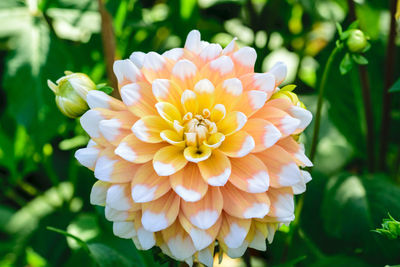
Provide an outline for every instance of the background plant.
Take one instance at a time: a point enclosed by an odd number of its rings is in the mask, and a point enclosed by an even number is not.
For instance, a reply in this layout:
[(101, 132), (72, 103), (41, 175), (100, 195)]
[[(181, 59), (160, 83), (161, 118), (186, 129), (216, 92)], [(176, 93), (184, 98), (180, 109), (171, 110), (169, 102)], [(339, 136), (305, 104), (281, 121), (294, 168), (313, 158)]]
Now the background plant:
[[(297, 218), (290, 228), (283, 227), (265, 253), (251, 251), (242, 259), (243, 264), (258, 266), (378, 266), (400, 264), (400, 239), (391, 239), (370, 230), (379, 228), (389, 212), (396, 220), (400, 219), (400, 117), (399, 48), (398, 25), (395, 19), (396, 1), (308, 0), (179, 0), (161, 1), (109, 0), (104, 2), (85, 0), (1, 0), (0, 5), (0, 178), (0, 266), (111, 266), (167, 266), (173, 263), (156, 251), (137, 251), (131, 241), (115, 238), (112, 234), (111, 224), (104, 219), (103, 210), (89, 205), (89, 192), (94, 180), (92, 173), (80, 166), (73, 157), (74, 151), (89, 140), (77, 121), (66, 118), (57, 109), (53, 94), (47, 87), (46, 79), (55, 80), (63, 75), (64, 70), (86, 73), (97, 84), (105, 82), (112, 86), (116, 82), (109, 67), (114, 58), (126, 58), (134, 51), (163, 51), (183, 44), (185, 36), (192, 29), (199, 29), (204, 39), (226, 45), (235, 35), (243, 45), (255, 46), (258, 56), (255, 71), (266, 71), (276, 61), (285, 61), (289, 67), (287, 83), (298, 84), (295, 92), (321, 122), (314, 160), (313, 178), (304, 197), (297, 200)], [(346, 42), (335, 26), (338, 22), (345, 31), (355, 19), (358, 27), (369, 39), (370, 49), (357, 54), (343, 47), (331, 59), (329, 72), (325, 66), (339, 39), (345, 47)], [(312, 124), (302, 137), (306, 144), (306, 151), (310, 152), (314, 128)], [(326, 79), (318, 113), (317, 104), (324, 70)], [(63, 230), (62, 234), (48, 230), (48, 226)]]

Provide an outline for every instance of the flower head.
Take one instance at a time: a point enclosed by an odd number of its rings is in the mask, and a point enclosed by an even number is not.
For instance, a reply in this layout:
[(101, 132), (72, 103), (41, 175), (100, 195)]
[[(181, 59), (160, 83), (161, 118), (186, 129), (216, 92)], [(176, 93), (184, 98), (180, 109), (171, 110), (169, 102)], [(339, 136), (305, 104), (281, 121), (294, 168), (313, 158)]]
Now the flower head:
[(96, 86), (90, 78), (86, 75), (82, 73), (74, 73), (67, 71), (64, 73), (67, 74), (56, 81), (57, 85), (52, 82), (48, 79), (48, 84), (49, 88), (53, 91), (56, 96), (56, 103), (60, 111), (65, 115), (71, 118), (76, 118), (83, 114), (88, 108), (86, 101), (86, 96), (89, 91), (96, 89)]
[(271, 97), (279, 91), (278, 85), (285, 79), (286, 69), (284, 63), (277, 63), (268, 73), (254, 73), (255, 49), (248, 47), (238, 48), (234, 40), (223, 50), (220, 45), (201, 41), (199, 31), (191, 31), (188, 36), (184, 48), (175, 48), (162, 54), (134, 52), (129, 59), (116, 61), (113, 69), (118, 79), (122, 102), (98, 91), (90, 91), (87, 96), (87, 101), (91, 109), (81, 117), (81, 125), (91, 137), (88, 147), (77, 151), (76, 158), (85, 166), (93, 170), (97, 180), (91, 192), (91, 203), (105, 206), (105, 217), (114, 223), (114, 234), (120, 237), (132, 239), (138, 249), (148, 249), (156, 245), (172, 258), (190, 263), (194, 260), (211, 266), (216, 239), (222, 250), (232, 257), (240, 257), (248, 247), (262, 250), (266, 249), (265, 239), (271, 242), (277, 228), (283, 223), (288, 223), (294, 219), (294, 208), (293, 195), (304, 192), (306, 183), (311, 179), (309, 173), (298, 168), (312, 165), (304, 154), (304, 147), (292, 138), (303, 131), (311, 121), (311, 113), (285, 97)]

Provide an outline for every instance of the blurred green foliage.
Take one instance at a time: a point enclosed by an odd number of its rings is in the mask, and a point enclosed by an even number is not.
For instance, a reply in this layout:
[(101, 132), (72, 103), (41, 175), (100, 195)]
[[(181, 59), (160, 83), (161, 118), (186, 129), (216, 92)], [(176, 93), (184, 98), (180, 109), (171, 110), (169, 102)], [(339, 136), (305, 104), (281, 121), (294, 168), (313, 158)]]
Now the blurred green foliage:
[[(0, 199), (0, 266), (168, 266), (171, 262), (157, 250), (149, 251), (137, 251), (131, 241), (113, 237), (111, 224), (104, 219), (104, 209), (89, 205), (89, 193), (94, 180), (92, 173), (79, 165), (73, 157), (74, 151), (87, 143), (88, 138), (81, 128), (78, 121), (65, 118), (56, 108), (53, 94), (46, 85), (46, 79), (55, 80), (63, 75), (64, 70), (87, 73), (96, 83), (107, 83), (106, 70), (101, 38), (101, 19), (96, 0), (0, 0), (0, 7)], [(377, 228), (389, 212), (395, 218), (400, 218), (400, 151), (400, 116), (399, 81), (392, 88), (391, 98), (392, 104), (388, 155), (381, 155), (375, 150), (375, 159), (385, 157), (385, 170), (379, 173), (367, 173), (366, 126), (359, 74), (355, 66), (345, 75), (341, 76), (339, 68), (342, 55), (336, 59), (328, 80), (322, 113), (320, 140), (313, 171), (313, 181), (309, 183), (299, 220), (299, 230), (288, 240), (289, 230), (278, 232), (274, 242), (265, 253), (250, 251), (251, 256), (266, 266), (378, 266), (400, 264), (400, 239), (391, 240), (370, 230)], [(143, 0), (107, 0), (106, 7), (111, 16), (116, 39), (116, 58), (126, 58), (134, 51), (162, 51), (183, 45), (187, 33), (192, 29), (200, 29), (203, 39), (226, 45), (237, 35), (240, 45), (252, 45), (257, 51), (256, 71), (265, 71), (277, 61), (284, 61), (288, 66), (288, 79), (284, 82), (297, 84), (296, 92), (311, 111), (315, 112), (318, 87), (323, 67), (338, 38), (334, 23), (339, 23), (346, 29), (352, 21), (349, 16), (348, 1), (341, 0)], [(375, 140), (375, 148), (381, 144), (380, 135), (386, 47), (389, 31), (389, 0), (358, 1), (355, 5), (360, 28), (370, 37), (371, 48), (363, 55), (368, 62), (368, 80), (371, 90)], [(396, 38), (396, 59), (395, 80), (399, 79), (400, 39)], [(313, 125), (301, 137), (309, 150)], [(68, 232), (73, 238), (48, 230), (48, 226)]]

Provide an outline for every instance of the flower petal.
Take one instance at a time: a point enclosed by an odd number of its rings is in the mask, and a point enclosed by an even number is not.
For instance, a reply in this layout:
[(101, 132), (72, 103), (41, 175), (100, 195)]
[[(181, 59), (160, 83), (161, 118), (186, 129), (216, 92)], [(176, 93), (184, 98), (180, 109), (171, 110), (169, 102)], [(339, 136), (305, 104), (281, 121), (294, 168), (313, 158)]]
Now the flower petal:
[(298, 143), (294, 140), (292, 136), (289, 136), (285, 138), (280, 140), (277, 144), (278, 145), (293, 156), (297, 164), (303, 167), (310, 167), (314, 165), (312, 163), (304, 153), (305, 152), (304, 145)]
[(283, 82), (283, 81), (286, 77), (287, 73), (287, 69), (286, 64), (285, 64), (282, 62), (277, 62), (269, 71), (269, 73), (273, 74), (275, 77), (276, 86), (277, 86)]
[(159, 102), (168, 102), (177, 107), (180, 106), (181, 100), (181, 96), (182, 90), (177, 84), (170, 80), (166, 79), (157, 79), (153, 81), (152, 86), (152, 90), (153, 94), (155, 97)]
[(170, 176), (170, 180), (171, 186), (178, 195), (184, 200), (188, 202), (194, 202), (199, 200), (206, 194), (208, 186), (203, 179), (199, 179), (201, 175), (196, 164), (188, 163), (183, 169)]
[(269, 73), (250, 73), (252, 74), (247, 74), (240, 77), (240, 79), (243, 85), (244, 90), (259, 90), (264, 92), (267, 93), (267, 99), (269, 99), (276, 89), (275, 82), (275, 77), (273, 74)]
[(93, 90), (89, 91), (86, 97), (86, 100), (88, 104), (91, 109), (98, 108), (102, 108), (109, 109), (117, 111), (121, 111), (126, 110), (125, 106), (121, 101), (114, 98), (99, 90)]
[(251, 225), (251, 220), (247, 219), (243, 219), (232, 216), (224, 212), (222, 215), (223, 216), (222, 223), (218, 237), (219, 241), (220, 240), (230, 248), (237, 248), (241, 246), (246, 237)]
[(256, 154), (264, 163), (267, 166), (270, 177), (270, 187), (278, 187), (291, 186), (297, 184), (301, 179), (301, 174), (299, 168), (290, 154), (283, 149), (279, 146), (272, 146), (272, 147), (262, 152)]
[(195, 227), (183, 214), (184, 213), (180, 213), (179, 216), (179, 221), (182, 226), (185, 230), (190, 236), (196, 249), (197, 250), (201, 250), (207, 247), (214, 242), (215, 239), (219, 231), (221, 225), (222, 219), (221, 215), (216, 223), (212, 226), (206, 230)]
[(137, 81), (142, 79), (142, 74), (132, 61), (131, 61), (127, 59), (125, 60), (118, 60), (114, 62), (113, 66), (113, 70), (117, 78), (119, 87), (120, 88), (125, 85), (129, 83), (133, 83)]
[(137, 171), (135, 175), (132, 180), (131, 185), (130, 193), (133, 200), (138, 203), (142, 203), (151, 201), (155, 200), (159, 198), (165, 194), (171, 189), (170, 182), (168, 177), (158, 176), (154, 170), (151, 162), (148, 162), (140, 167)]
[(250, 153), (254, 148), (255, 146), (255, 142), (252, 136), (246, 132), (244, 131), (240, 131), (228, 137), (227, 136), (225, 140), (219, 148), (219, 150), (223, 152), (226, 155), (230, 157), (243, 157)]
[(235, 71), (237, 76), (240, 76), (248, 73), (252, 73), (254, 70), (254, 65), (256, 61), (257, 55), (257, 54), (254, 48), (248, 47), (246, 46), (241, 48), (237, 51), (232, 54), (232, 57), (235, 64)]
[(277, 189), (272, 189), (268, 191), (268, 195), (271, 201), (271, 209), (269, 214), (267, 215), (269, 216), (281, 218), (285, 218), (293, 216), (294, 212), (294, 202), (293, 191), (289, 188), (281, 188)]
[(278, 128), (275, 127), (272, 123), (262, 119), (258, 118), (250, 118), (247, 122), (243, 129), (245, 131), (250, 134), (253, 138), (255, 142), (255, 146), (252, 152), (259, 152), (264, 150), (272, 146), (280, 139), (282, 135)]
[(169, 125), (161, 117), (157, 116), (147, 116), (138, 120), (132, 127), (132, 131), (138, 139), (139, 139), (144, 142), (151, 143), (158, 143), (163, 141), (160, 135), (160, 133), (164, 130), (169, 128)]
[(155, 106), (160, 116), (166, 121), (170, 123), (172, 123), (176, 120), (179, 121), (181, 121), (182, 117), (180, 112), (175, 106), (170, 103), (166, 102), (158, 102)]
[(243, 112), (247, 117), (251, 116), (261, 108), (263, 107), (267, 99), (267, 93), (266, 93), (262, 91), (252, 90), (248, 90), (250, 91), (245, 91), (236, 105), (235, 110), (237, 110)]
[(172, 190), (157, 199), (149, 202), (142, 203), (142, 216), (141, 221), (145, 230), (152, 232), (159, 231), (165, 229), (173, 223), (177, 217), (179, 212), (179, 208), (180, 198)]
[(233, 111), (233, 112), (228, 113), (224, 119), (217, 123), (218, 131), (222, 133), (227, 136), (236, 132), (243, 128), (247, 121), (247, 119), (246, 115), (241, 112), (237, 111)]
[(99, 122), (99, 129), (104, 138), (109, 142), (114, 145), (118, 145), (123, 138), (127, 135), (131, 133), (130, 129), (133, 124), (137, 121), (137, 118), (128, 112), (119, 112), (112, 118), (107, 120), (103, 120)]
[(145, 116), (158, 114), (154, 106), (156, 104), (156, 100), (151, 90), (151, 84), (144, 82), (139, 83), (131, 83), (126, 85), (121, 88), (121, 97), (124, 103), (129, 109), (132, 113), (139, 117), (143, 117)]
[(94, 205), (104, 206), (106, 202), (106, 197), (108, 188), (112, 185), (110, 183), (101, 181), (100, 180), (95, 182), (91, 190), (90, 197), (90, 202), (93, 206)]
[(229, 182), (225, 186), (220, 189), (223, 197), (224, 211), (233, 216), (240, 218), (263, 218), (269, 212), (270, 208), (270, 201), (266, 193), (255, 193), (249, 194), (245, 192), (238, 189)]
[(99, 158), (96, 162), (94, 173), (95, 177), (100, 180), (113, 183), (121, 183), (131, 181), (136, 172), (140, 165), (133, 164), (115, 155), (113, 152), (114, 149), (111, 147), (104, 150), (99, 154)]
[(133, 203), (130, 192), (131, 192), (129, 183), (124, 183), (122, 184), (115, 184), (111, 185), (107, 191), (106, 201), (106, 205), (116, 210), (124, 211), (129, 210), (133, 208), (136, 209), (140, 209), (140, 205)]
[(158, 175), (163, 176), (168, 176), (173, 174), (184, 168), (187, 163), (187, 161), (183, 155), (183, 149), (175, 146), (167, 146), (159, 150), (155, 155), (153, 159), (153, 165), (154, 169)]
[(143, 142), (139, 139), (133, 134), (130, 134), (123, 138), (120, 143), (115, 150), (115, 154), (126, 160), (130, 162), (137, 163), (144, 163), (149, 161), (153, 159), (155, 153), (160, 149), (165, 146), (165, 143), (155, 143), (157, 144)]
[(232, 169), (232, 173), (229, 179), (231, 183), (241, 190), (251, 193), (262, 193), (268, 190), (269, 186), (269, 177), (268, 173), (267, 168), (263, 162), (258, 158), (252, 154), (246, 156), (241, 158), (231, 158)]
[(97, 147), (87, 147), (77, 150), (75, 153), (75, 157), (79, 162), (82, 165), (92, 170), (94, 169), (96, 161), (100, 152), (100, 149)]
[(257, 113), (253, 116), (259, 118), (264, 119), (274, 124), (274, 126), (278, 128), (281, 132), (284, 137), (292, 134), (297, 130), (299, 125), (300, 125), (301, 121), (291, 116), (286, 112), (280, 109), (266, 105), (257, 112)]
[(207, 160), (199, 162), (198, 165), (201, 174), (203, 178), (209, 185), (216, 186), (223, 186), (227, 181), (231, 173), (231, 166), (230, 161), (227, 156), (226, 156), (218, 150), (214, 150), (211, 156)]
[(204, 197), (200, 200), (196, 202), (191, 202), (181, 201), (181, 207), (182, 211), (188, 220), (195, 226), (201, 229), (207, 229), (214, 225), (217, 221), (220, 216), (222, 209), (223, 203), (223, 199), (219, 188), (215, 187), (209, 187), (207, 192)]
[(185, 232), (183, 228), (177, 220), (176, 222), (166, 229), (162, 231), (162, 235), (164, 240), (168, 247), (173, 257), (174, 257), (178, 260), (182, 261), (190, 257), (194, 254), (196, 250), (194, 246), (190, 236)]

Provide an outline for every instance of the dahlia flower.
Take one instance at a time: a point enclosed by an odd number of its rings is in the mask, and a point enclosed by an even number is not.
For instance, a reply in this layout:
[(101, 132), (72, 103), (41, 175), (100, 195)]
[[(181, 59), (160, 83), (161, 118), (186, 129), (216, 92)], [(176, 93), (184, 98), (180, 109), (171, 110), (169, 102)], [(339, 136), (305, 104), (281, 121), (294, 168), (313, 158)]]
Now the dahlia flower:
[(113, 98), (100, 91), (90, 91), (86, 97), (90, 109), (80, 119), (82, 126), (91, 138), (88, 147), (76, 151), (76, 157), (81, 164), (94, 171), (94, 175), (98, 180), (94, 185), (90, 196), (92, 204), (105, 206), (105, 217), (113, 222), (114, 235), (132, 240), (137, 248), (145, 250), (157, 246), (170, 257), (191, 264), (194, 260), (212, 267), (215, 246), (231, 257), (241, 257), (248, 247), (260, 250), (266, 250), (266, 239), (271, 242), (275, 232), (282, 223), (288, 223), (294, 219), (294, 195), (304, 192), (306, 183), (311, 179), (309, 173), (299, 168), (312, 165), (304, 153), (304, 147), (296, 141), (296, 137), (311, 121), (311, 113), (304, 108), (299, 101), (289, 97), (273, 97), (286, 74), (286, 66), (282, 63), (278, 63), (266, 73), (254, 73), (255, 49), (248, 47), (238, 48), (234, 40), (224, 49), (218, 44), (201, 41), (199, 31), (193, 31), (188, 34), (184, 48), (175, 48), (162, 54), (134, 52), (129, 59), (116, 61), (114, 65), (122, 101)]

